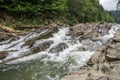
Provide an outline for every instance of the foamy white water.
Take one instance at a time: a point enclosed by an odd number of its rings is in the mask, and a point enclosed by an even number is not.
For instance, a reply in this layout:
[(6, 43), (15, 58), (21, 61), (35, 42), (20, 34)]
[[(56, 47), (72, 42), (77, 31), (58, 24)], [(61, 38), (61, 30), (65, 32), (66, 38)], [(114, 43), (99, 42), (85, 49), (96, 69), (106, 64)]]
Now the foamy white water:
[[(58, 32), (53, 34), (53, 37), (47, 38), (49, 39), (44, 39), (38, 40), (34, 43), (33, 47), (36, 47), (42, 44), (43, 43), (51, 41), (53, 42), (48, 48), (43, 51), (38, 52), (34, 54), (28, 56), (24, 56), (25, 55), (31, 52), (31, 49), (27, 46), (21, 47), (27, 40), (33, 38), (42, 34), (48, 30), (46, 30), (40, 33), (35, 33), (29, 34), (25, 36), (20, 37), (20, 39), (4, 45), (0, 45), (0, 51), (6, 51), (15, 50), (8, 53), (10, 54), (4, 59), (0, 61), (1, 64), (3, 61), (7, 61), (5, 64), (6, 65), (2, 65), (3, 69), (0, 70), (1, 72), (1, 74), (6, 72), (13, 69), (20, 69), (19, 77), (14, 79), (15, 78), (10, 78), (16, 80), (20, 78), (22, 79), (20, 80), (24, 79), (22, 76), (22, 71), (24, 72), (23, 68), (24, 69), (26, 69), (26, 74), (29, 74), (29, 79), (36, 80), (59, 80), (61, 75), (67, 74), (68, 73), (74, 70), (76, 70), (85, 65), (93, 54), (94, 54), (96, 49), (97, 49), (105, 43), (111, 38), (113, 37), (117, 29), (119, 29), (119, 25), (115, 25), (117, 26), (112, 26), (110, 30), (104, 35), (99, 37), (98, 41), (93, 41), (89, 39), (84, 40), (80, 42), (78, 41), (80, 40), (72, 40), (71, 36), (68, 36), (69, 28), (67, 27), (60, 28)], [(63, 50), (59, 52), (50, 52), (50, 50), (57, 47), (60, 43), (63, 43), (68, 46), (64, 49), (64, 47), (63, 46)], [(19, 57), (19, 56), (23, 56), (24, 57), (9, 61), (6, 60), (8, 60)], [(55, 76), (51, 75), (53, 73), (50, 73), (53, 71), (54, 75)], [(45, 71), (49, 71), (47, 72), (49, 73), (45, 73)], [(7, 65), (8, 67), (5, 66)], [(4, 43), (3, 41), (2, 43)], [(24, 62), (24, 66), (23, 64)], [(60, 68), (60, 72), (59, 70)], [(55, 73), (54, 71), (55, 69)], [(27, 78), (26, 80), (28, 80)], [(30, 72), (31, 71), (33, 72)]]

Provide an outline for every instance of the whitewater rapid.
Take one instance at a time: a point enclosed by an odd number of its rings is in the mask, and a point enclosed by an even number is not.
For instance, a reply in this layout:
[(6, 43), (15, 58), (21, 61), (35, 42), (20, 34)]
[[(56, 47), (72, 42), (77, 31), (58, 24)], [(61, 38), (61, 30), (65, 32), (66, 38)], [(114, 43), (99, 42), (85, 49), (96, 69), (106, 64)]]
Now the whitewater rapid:
[[(114, 37), (115, 32), (119, 29), (119, 25), (114, 25), (116, 26), (112, 26), (110, 30), (105, 34), (101, 36), (99, 36), (97, 41), (93, 41), (89, 39), (82, 40), (80, 43), (80, 41), (76, 39), (72, 39), (72, 37), (68, 35), (70, 29), (68, 28), (70, 27), (63, 27), (59, 28), (58, 32), (52, 34), (53, 36), (47, 39), (42, 39), (35, 41), (33, 47), (36, 47), (42, 44), (43, 43), (52, 41), (52, 42), (49, 47), (42, 51), (32, 54), (33, 55), (23, 56), (31, 52), (31, 48), (28, 47), (30, 46), (21, 46), (26, 43), (24, 42), (26, 41), (42, 34), (43, 34), (49, 30), (46, 29), (40, 32), (34, 33), (36, 32), (33, 32), (25, 36), (20, 36), (19, 39), (17, 39), (9, 43), (9, 40), (2, 42), (0, 42), (0, 51), (8, 51), (9, 53), (9, 55), (4, 59), (0, 60), (0, 63), (5, 62), (5, 63), (0, 65), (0, 78), (6, 80), (8, 79), (6, 78), (12, 78), (9, 80), (58, 80), (63, 76), (73, 71), (78, 69), (83, 66), (86, 65), (91, 56), (94, 54), (97, 49), (107, 42), (110, 38)], [(56, 49), (52, 51), (50, 50), (56, 48), (61, 43), (67, 46), (67, 47), (62, 46), (62, 51), (57, 52)], [(13, 71), (11, 75), (11, 70), (15, 71), (14, 72)], [(18, 77), (13, 77), (16, 75)], [(8, 75), (5, 73), (9, 73)], [(7, 76), (9, 77), (4, 77)], [(24, 76), (25, 75), (27, 76)]]

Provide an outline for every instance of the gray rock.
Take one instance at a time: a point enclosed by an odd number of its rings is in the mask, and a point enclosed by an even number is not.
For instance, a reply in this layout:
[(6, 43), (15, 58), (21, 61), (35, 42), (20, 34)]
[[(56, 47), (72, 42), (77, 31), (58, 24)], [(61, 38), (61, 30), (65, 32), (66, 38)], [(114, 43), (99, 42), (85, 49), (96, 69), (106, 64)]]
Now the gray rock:
[(0, 51), (0, 59), (4, 59), (8, 54), (8, 53), (4, 51)]
[(0, 32), (0, 41), (2, 41), (6, 40), (10, 38), (10, 36), (3, 32)]
[(120, 60), (120, 29), (118, 30), (117, 31), (112, 41), (113, 42), (109, 42), (111, 43), (109, 44), (106, 51), (107, 55), (106, 56), (107, 60), (111, 61), (115, 61)]
[(109, 80), (109, 78), (107, 77), (101, 76), (103, 77), (101, 77), (98, 79), (96, 80)]
[(38, 53), (38, 52), (43, 51), (50, 47), (50, 46), (53, 42), (54, 41), (50, 41), (46, 42), (39, 44), (35, 47), (32, 47), (31, 49), (33, 54)]
[(58, 31), (58, 28), (56, 27), (54, 27), (50, 29), (46, 32), (40, 35), (30, 39), (26, 41), (25, 42), (22, 46), (22, 47), (27, 46), (32, 47), (34, 45), (35, 41), (42, 39), (46, 39), (52, 37), (53, 35), (52, 34)]
[[(110, 41), (106, 44), (105, 45), (103, 48), (98, 49), (94, 55), (93, 55), (89, 61), (87, 66), (84, 67), (83, 68), (87, 67), (86, 68), (86, 70), (84, 70), (84, 73), (81, 74), (81, 72), (83, 72), (83, 69), (82, 68), (78, 71), (72, 72), (71, 75), (66, 76), (63, 78), (61, 79), (64, 80), (120, 80), (120, 28), (115, 35), (113, 39), (109, 40)], [(74, 75), (75, 74), (77, 75)]]
[(52, 53), (57, 53), (61, 52), (68, 47), (66, 43), (60, 43), (54, 47), (52, 49), (51, 48), (49, 52)]

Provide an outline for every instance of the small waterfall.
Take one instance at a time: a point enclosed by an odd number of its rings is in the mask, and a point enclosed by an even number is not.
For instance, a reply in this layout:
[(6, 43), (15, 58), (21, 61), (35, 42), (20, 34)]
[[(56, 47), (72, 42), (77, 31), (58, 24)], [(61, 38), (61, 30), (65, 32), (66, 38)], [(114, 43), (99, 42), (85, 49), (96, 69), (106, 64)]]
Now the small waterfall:
[[(0, 43), (0, 51), (4, 51), (8, 53), (7, 57), (3, 59), (0, 60), (0, 79), (3, 80), (9, 80), (7, 79), (14, 80), (58, 80), (63, 76), (69, 73), (74, 70), (76, 70), (85, 65), (98, 48), (104, 44), (111, 38), (113, 37), (117, 29), (119, 29), (119, 27), (117, 24), (116, 26), (112, 26), (108, 33), (98, 37), (98, 40), (94, 41), (89, 39), (84, 39), (81, 41), (80, 42), (79, 38), (74, 39), (69, 35), (69, 27), (62, 27), (55, 31), (55, 32), (51, 30), (46, 29), (36, 32), (30, 32), (32, 33), (25, 35), (27, 36), (20, 36), (19, 39), (16, 39), (12, 41), (10, 40), (5, 41)], [(49, 33), (49, 37), (48, 35)]]

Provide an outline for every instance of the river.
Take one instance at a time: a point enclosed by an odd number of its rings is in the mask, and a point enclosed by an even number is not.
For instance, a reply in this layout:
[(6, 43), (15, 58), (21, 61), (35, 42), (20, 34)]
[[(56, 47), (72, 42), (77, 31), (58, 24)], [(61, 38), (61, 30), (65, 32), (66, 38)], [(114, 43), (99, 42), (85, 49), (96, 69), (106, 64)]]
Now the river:
[(81, 67), (87, 64), (87, 63), (90, 58), (95, 52), (96, 50), (104, 44), (111, 38), (113, 37), (117, 29), (119, 29), (119, 25), (114, 25), (116, 26), (112, 26), (110, 30), (105, 34), (101, 36), (99, 36), (97, 41), (93, 41), (89, 39), (85, 39), (81, 41), (78, 40), (78, 38), (74, 39), (69, 35), (68, 35), (70, 28), (68, 27), (63, 27), (59, 28), (57, 32), (51, 34), (53, 35), (47, 38), (39, 39), (38, 38), (35, 42), (34, 40), (34, 44), (27, 46), (29, 45), (25, 45), (25, 44), (29, 39), (32, 43), (32, 39), (45, 33), (49, 30), (47, 29), (45, 29), (41, 31), (37, 32), (32, 32), (24, 36), (20, 36), (18, 39), (12, 40), (11, 39), (6, 41), (0, 42), (0, 51), (6, 51), (9, 53), (6, 58), (0, 60), (0, 80), (59, 80), (64, 76), (75, 70), (77, 70)]

